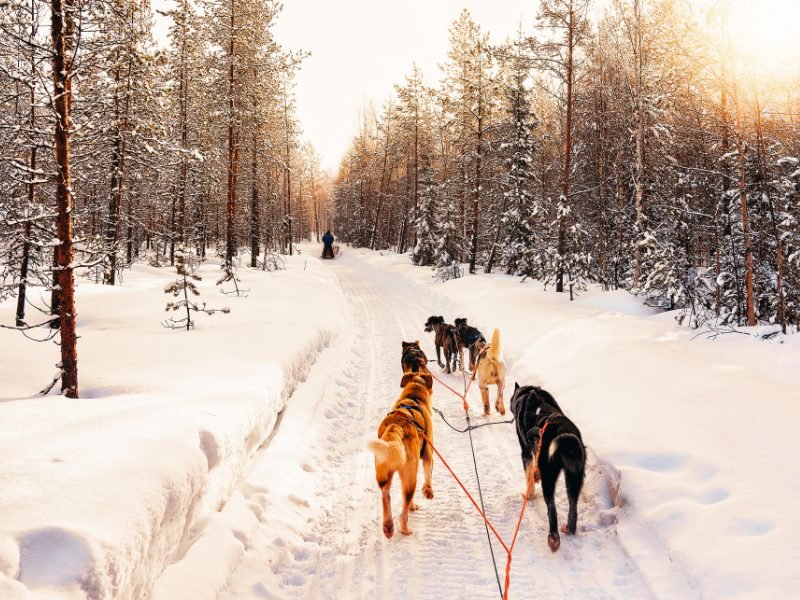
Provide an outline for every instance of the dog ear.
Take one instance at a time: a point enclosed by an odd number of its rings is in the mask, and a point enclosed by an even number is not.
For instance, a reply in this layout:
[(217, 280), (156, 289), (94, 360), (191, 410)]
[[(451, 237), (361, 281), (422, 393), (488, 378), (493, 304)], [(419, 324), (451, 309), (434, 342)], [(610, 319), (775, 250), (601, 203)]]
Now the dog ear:
[(515, 391), (520, 388), (519, 384), (515, 381)]
[(403, 388), (417, 376), (419, 374), (412, 372), (407, 372), (402, 376), (400, 384), (400, 387)]
[(402, 342), (402, 348), (404, 349), (413, 344), (403, 341)]

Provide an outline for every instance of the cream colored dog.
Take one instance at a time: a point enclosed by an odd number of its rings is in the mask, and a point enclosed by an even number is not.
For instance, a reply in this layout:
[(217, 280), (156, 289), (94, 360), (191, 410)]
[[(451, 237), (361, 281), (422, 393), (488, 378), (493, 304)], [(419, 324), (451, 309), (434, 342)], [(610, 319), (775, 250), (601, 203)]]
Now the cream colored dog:
[(495, 328), (493, 332), (491, 344), (483, 351), (477, 366), (477, 376), (483, 403), (485, 416), (490, 414), (489, 385), (497, 385), (497, 399), (495, 404), (496, 410), (502, 415), (506, 414), (503, 398), (503, 394), (505, 383), (506, 367), (502, 358), (499, 329)]

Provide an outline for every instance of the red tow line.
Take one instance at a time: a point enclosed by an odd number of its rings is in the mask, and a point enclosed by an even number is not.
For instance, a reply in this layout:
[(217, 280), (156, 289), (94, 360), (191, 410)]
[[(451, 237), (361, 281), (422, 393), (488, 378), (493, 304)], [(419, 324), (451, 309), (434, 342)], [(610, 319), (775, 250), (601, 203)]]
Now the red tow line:
[[(523, 503), (510, 546), (506, 544), (502, 538), (473, 497), (435, 446), (422, 429), (417, 425), (422, 436), (428, 443), (471, 502), (483, 519), (507, 554), (505, 586), (502, 596), (503, 600), (507, 600), (510, 586), (510, 575), (512, 556), (527, 504), (527, 500), (534, 483), (534, 470), (531, 471)], [(434, 379), (457, 396), (462, 399), (464, 410), (468, 412), (467, 394), (477, 372), (477, 363), (463, 394), (455, 390), (431, 372), (429, 372)], [(537, 457), (541, 446), (541, 441), (537, 453)]]

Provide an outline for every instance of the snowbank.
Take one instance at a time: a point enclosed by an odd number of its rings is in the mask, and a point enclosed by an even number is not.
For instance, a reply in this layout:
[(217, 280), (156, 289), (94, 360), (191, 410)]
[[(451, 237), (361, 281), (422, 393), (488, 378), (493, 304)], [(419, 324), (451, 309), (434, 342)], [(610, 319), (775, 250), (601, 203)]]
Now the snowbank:
[[(197, 535), (214, 535), (208, 519), (233, 521), (242, 532), (255, 520), (253, 512), (235, 498), (217, 514), (244, 475), (248, 461), (272, 432), (279, 414), (296, 385), (304, 380), (318, 355), (342, 331), (344, 300), (331, 270), (317, 260), (300, 256), (288, 260), (288, 270), (271, 274), (241, 268), (242, 287), (249, 289), (249, 298), (223, 297), (215, 288), (219, 267), (208, 263), (200, 269), (202, 298), (212, 307), (231, 306), (231, 315), (199, 316), (192, 332), (164, 330), (164, 286), (174, 278), (174, 270), (136, 266), (117, 288), (77, 280), (80, 400), (69, 400), (57, 395), (34, 399), (30, 395), (47, 383), (58, 357), (56, 346), (36, 344), (13, 332), (0, 329), (0, 456), (0, 598), (144, 598), (164, 567), (203, 545), (193, 544)], [(221, 569), (228, 549), (241, 542), (221, 535), (216, 544)], [(0, 304), (0, 322), (12, 322), (14, 305)]]
[[(407, 257), (349, 250), (375, 266), (437, 292), (462, 309), (461, 314), (444, 314), (448, 322), (463, 315), (487, 335), (500, 326), (506, 360), (510, 368), (509, 382), (536, 383), (551, 391), (580, 427), (590, 448), (620, 471), (618, 531), (624, 547), (640, 567), (656, 597), (755, 598), (796, 596), (800, 581), (800, 521), (796, 508), (800, 499), (800, 471), (796, 459), (796, 431), (800, 417), (800, 336), (769, 342), (738, 334), (691, 341), (693, 333), (642, 306), (637, 299), (623, 292), (586, 292), (572, 304), (567, 295), (542, 290), (540, 283), (496, 274), (469, 276), (443, 284), (433, 282), (430, 270), (411, 266)], [(429, 314), (441, 314), (440, 308), (432, 304)]]

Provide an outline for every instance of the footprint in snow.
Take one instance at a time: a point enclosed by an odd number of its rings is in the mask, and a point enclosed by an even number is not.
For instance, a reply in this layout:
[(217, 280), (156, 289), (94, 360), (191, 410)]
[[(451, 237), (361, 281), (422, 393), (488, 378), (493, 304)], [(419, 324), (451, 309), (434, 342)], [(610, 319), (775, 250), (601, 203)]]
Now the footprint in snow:
[(288, 498), (291, 502), (297, 505), (305, 507), (309, 507), (311, 505), (308, 501), (293, 494), (289, 494)]
[(768, 521), (742, 518), (735, 518), (731, 520), (733, 533), (734, 532), (741, 535), (750, 536), (757, 536), (766, 534), (774, 529), (774, 524)]

